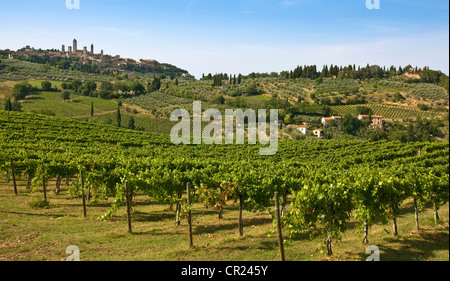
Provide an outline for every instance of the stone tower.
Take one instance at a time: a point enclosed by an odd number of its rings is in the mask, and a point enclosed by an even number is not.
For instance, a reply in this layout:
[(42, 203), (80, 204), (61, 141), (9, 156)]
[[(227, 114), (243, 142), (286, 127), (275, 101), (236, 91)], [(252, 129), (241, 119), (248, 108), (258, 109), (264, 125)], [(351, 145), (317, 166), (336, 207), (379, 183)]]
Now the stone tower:
[(73, 52), (77, 52), (77, 41), (75, 38), (73, 41)]
[(86, 56), (87, 56), (88, 53), (86, 45), (84, 48), (83, 46), (83, 55)]
[(94, 55), (94, 46), (95, 45), (91, 44), (91, 55)]
[(61, 52), (64, 53), (65, 53), (65, 45), (62, 45)]

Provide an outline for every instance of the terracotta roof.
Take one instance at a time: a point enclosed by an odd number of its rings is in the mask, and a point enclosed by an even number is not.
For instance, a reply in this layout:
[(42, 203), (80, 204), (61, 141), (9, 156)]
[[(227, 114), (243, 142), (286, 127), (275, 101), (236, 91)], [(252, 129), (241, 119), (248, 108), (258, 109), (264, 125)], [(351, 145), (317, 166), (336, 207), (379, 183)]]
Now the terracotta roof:
[[(370, 117), (375, 118), (383, 118), (383, 116), (377, 115), (373, 115)], [(369, 118), (369, 115), (359, 115), (362, 117)]]

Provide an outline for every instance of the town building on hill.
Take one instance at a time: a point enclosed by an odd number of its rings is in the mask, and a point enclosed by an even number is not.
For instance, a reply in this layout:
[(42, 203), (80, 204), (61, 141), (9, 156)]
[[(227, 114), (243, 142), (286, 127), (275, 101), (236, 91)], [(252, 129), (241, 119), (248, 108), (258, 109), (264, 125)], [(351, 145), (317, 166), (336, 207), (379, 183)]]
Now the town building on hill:
[(75, 38), (73, 41), (73, 52), (77, 53), (76, 52), (78, 51), (77, 46), (77, 41)]

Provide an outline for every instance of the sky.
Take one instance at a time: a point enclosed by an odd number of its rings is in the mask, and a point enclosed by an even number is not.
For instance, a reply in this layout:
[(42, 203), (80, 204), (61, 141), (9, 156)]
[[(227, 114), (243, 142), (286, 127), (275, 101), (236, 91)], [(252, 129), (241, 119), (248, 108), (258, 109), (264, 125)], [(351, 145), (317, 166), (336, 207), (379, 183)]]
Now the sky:
[(154, 59), (163, 63), (169, 63), (186, 70), (197, 78), (210, 73), (247, 74), (253, 72), (277, 72), (294, 69), (298, 65), (317, 65), (320, 70), (323, 65), (360, 65), (375, 64), (386, 67), (411, 65), (421, 67), (426, 66), (449, 74), (449, 0), (379, 0), (379, 9), (367, 9), (366, 0), (150, 0), (79, 0), (81, 9), (67, 9), (66, 0), (18, 0), (12, 1), (0, 0), (0, 49), (17, 50), (27, 45), (44, 49), (60, 49), (62, 44), (70, 46), (75, 37), (80, 48), (94, 44), (96, 53), (103, 49), (106, 54), (136, 59)]

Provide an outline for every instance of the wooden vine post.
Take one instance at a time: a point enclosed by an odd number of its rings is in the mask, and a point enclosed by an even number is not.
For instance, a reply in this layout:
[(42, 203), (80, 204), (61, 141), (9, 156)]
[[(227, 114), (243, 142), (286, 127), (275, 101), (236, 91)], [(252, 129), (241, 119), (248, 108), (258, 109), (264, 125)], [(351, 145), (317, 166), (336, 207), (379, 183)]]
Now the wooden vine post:
[(84, 175), (83, 170), (80, 171), (81, 181), (81, 188), (82, 194), (83, 210), (83, 216), (86, 217), (87, 217), (86, 205), (86, 201), (84, 189)]
[(187, 183), (187, 217), (189, 232), (189, 244), (191, 248), (193, 247), (193, 243), (192, 228), (192, 218), (191, 205), (190, 190), (191, 188), (190, 183)]
[(180, 220), (181, 204), (182, 193), (180, 190), (178, 193), (178, 200), (176, 206), (176, 225), (179, 226), (180, 226)]
[(275, 192), (275, 212), (277, 228), (278, 240), (281, 261), (285, 261), (284, 248), (282, 233), (280, 217), (279, 199), (279, 195), (278, 192)]
[(44, 166), (45, 165), (41, 164), (42, 172), (42, 178), (43, 186), (44, 198), (46, 202), (47, 200), (46, 188), (46, 184), (45, 173)]
[(126, 195), (125, 193), (126, 199), (127, 213), (128, 231), (130, 233), (132, 233), (131, 214), (131, 203), (129, 190), (128, 185), (128, 181), (125, 181), (125, 189)]
[(11, 171), (13, 182), (13, 184), (15, 195), (18, 195), (17, 186), (15, 176), (15, 170), (12, 158), (10, 158)]
[[(415, 182), (414, 185), (413, 193), (415, 193), (413, 197), (414, 208), (415, 214), (415, 218), (416, 230), (418, 231), (420, 230), (419, 221), (419, 211), (417, 197), (417, 185)], [(421, 155), (421, 151), (419, 148), (418, 155), (419, 156)]]
[(244, 235), (243, 228), (243, 196), (241, 195), (239, 195), (239, 218), (238, 222), (239, 236), (243, 237), (242, 236)]

